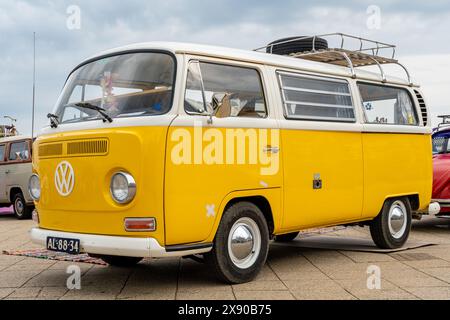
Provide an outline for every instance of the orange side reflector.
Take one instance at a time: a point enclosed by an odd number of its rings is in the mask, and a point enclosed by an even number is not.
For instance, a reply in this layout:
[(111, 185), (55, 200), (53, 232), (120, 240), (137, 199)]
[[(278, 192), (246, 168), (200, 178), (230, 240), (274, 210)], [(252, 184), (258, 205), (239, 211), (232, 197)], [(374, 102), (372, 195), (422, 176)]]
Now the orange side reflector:
[(129, 232), (144, 232), (155, 231), (156, 229), (156, 219), (154, 218), (128, 218), (126, 219), (125, 220), (125, 230)]

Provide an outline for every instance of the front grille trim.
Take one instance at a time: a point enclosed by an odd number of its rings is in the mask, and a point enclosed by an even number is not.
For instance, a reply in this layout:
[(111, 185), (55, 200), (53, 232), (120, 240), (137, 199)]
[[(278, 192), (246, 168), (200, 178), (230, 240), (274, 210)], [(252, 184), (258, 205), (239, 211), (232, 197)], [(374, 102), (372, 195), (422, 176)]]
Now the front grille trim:
[(94, 139), (89, 139), (71, 140), (59, 142), (51, 143), (44, 143), (38, 146), (38, 155), (39, 159), (51, 158), (68, 157), (91, 156), (106, 156), (109, 152), (109, 140), (106, 138), (92, 138)]

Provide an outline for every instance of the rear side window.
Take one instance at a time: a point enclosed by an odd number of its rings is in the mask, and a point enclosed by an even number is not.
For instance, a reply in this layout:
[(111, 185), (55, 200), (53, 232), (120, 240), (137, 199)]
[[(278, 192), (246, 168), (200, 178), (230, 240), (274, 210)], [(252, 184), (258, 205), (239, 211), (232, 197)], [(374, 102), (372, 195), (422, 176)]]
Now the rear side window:
[(187, 113), (195, 114), (205, 112), (205, 106), (212, 110), (217, 117), (239, 117), (264, 118), (267, 116), (267, 112), (261, 79), (258, 71), (254, 69), (234, 66), (200, 62), (200, 63), (194, 61), (190, 63), (185, 96), (185, 109)]
[(9, 160), (12, 161), (25, 161), (30, 159), (29, 148), (28, 149), (28, 144), (27, 140), (22, 142), (12, 143), (10, 147), (9, 156)]
[(450, 153), (450, 132), (446, 133), (439, 133), (433, 136), (433, 154), (441, 154)]
[(362, 100), (366, 123), (379, 124), (412, 125), (418, 125), (418, 120), (414, 105), (410, 95), (406, 89), (369, 84), (359, 83), (358, 85)]
[(0, 145), (0, 162), (3, 162), (5, 157), (5, 153), (6, 147), (5, 145)]
[(278, 72), (279, 79), (284, 105), (286, 118), (290, 119), (313, 120), (332, 121), (355, 122), (355, 113), (349, 86), (347, 81), (320, 77), (314, 77), (282, 72)]

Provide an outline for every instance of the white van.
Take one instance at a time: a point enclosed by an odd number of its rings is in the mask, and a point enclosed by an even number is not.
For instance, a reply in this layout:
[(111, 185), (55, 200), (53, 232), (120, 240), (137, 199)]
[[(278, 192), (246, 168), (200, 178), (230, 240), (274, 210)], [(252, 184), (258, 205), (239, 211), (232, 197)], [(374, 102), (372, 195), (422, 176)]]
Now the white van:
[(28, 190), (28, 182), (32, 172), (31, 156), (32, 142), (31, 138), (24, 136), (14, 136), (0, 139), (0, 207), (8, 207), (13, 205), (15, 214), (18, 219), (26, 219), (30, 218), (34, 209), (34, 205), (33, 200), (30, 196)]

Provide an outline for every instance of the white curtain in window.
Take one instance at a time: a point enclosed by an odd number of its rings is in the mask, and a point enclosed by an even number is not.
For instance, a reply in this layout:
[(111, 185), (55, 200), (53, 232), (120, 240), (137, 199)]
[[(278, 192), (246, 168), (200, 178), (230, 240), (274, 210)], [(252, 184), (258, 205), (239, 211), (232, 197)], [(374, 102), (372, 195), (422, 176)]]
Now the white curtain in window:
[(396, 124), (407, 125), (414, 125), (415, 123), (415, 118), (414, 116), (412, 103), (410, 98), (407, 92), (403, 90), (399, 90), (398, 93), (396, 106), (395, 121)]

